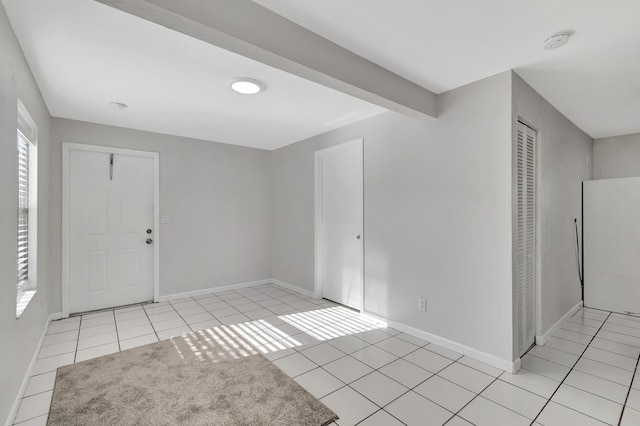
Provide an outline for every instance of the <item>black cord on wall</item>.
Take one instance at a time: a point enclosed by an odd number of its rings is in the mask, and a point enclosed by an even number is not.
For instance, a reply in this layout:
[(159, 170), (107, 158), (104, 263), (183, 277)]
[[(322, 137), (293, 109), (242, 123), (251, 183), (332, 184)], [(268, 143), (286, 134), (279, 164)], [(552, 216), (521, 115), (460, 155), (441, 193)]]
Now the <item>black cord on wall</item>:
[(584, 242), (585, 231), (584, 220), (584, 180), (581, 184), (581, 224), (582, 246), (581, 244), (582, 252), (581, 257), (578, 258), (582, 261), (581, 273), (582, 271), (581, 278), (582, 301), (584, 306), (584, 279), (585, 273)]
[(581, 265), (581, 258), (580, 256), (581, 252), (580, 248), (579, 235), (577, 223), (577, 218), (574, 218), (574, 222), (576, 239), (576, 259), (577, 265), (578, 275), (580, 282), (582, 295), (582, 299), (584, 302), (584, 282), (582, 270)]

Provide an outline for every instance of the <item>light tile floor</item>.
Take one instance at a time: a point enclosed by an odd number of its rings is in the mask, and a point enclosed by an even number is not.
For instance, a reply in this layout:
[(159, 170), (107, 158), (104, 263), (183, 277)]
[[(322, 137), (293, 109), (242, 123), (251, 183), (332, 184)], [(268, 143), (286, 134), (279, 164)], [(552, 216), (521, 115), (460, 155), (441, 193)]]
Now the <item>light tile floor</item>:
[(534, 346), (523, 358), (520, 373), (512, 375), (447, 349), (387, 327), (382, 323), (361, 317), (354, 311), (324, 300), (313, 300), (276, 285), (264, 285), (203, 296), (97, 312), (53, 322), (50, 326), (34, 370), (15, 420), (21, 426), (46, 424), (57, 367), (150, 343), (189, 332), (203, 330), (207, 337), (236, 342), (229, 347), (234, 357), (261, 352), (340, 416), (339, 425), (509, 425), (640, 425), (640, 377), (635, 377), (640, 351), (640, 318), (585, 308), (566, 321), (545, 346)]

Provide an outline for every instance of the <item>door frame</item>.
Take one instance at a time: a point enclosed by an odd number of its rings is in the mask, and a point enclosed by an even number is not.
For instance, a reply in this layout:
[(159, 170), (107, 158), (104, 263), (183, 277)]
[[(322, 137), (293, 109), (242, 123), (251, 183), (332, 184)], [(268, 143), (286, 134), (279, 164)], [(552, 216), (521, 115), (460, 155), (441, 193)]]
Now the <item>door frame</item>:
[(322, 164), (323, 157), (356, 148), (360, 148), (361, 152), (362, 176), (362, 226), (360, 243), (361, 245), (361, 257), (360, 261), (361, 273), (361, 289), (360, 312), (364, 312), (365, 282), (364, 259), (365, 255), (364, 242), (365, 238), (364, 225), (364, 139), (360, 138), (327, 148), (315, 151), (314, 156), (314, 192), (315, 199), (314, 206), (314, 247), (315, 251), (314, 262), (314, 297), (320, 299), (323, 295), (322, 267), (324, 259), (322, 255), (323, 244), (322, 235), (322, 213), (323, 209), (322, 184), (323, 171)]
[(62, 142), (62, 272), (61, 295), (62, 317), (66, 319), (69, 315), (69, 298), (70, 294), (69, 281), (69, 262), (70, 258), (69, 251), (69, 234), (70, 230), (69, 221), (70, 216), (69, 205), (70, 200), (69, 193), (69, 177), (70, 155), (71, 151), (96, 152), (150, 158), (154, 160), (154, 193), (153, 224), (154, 228), (153, 261), (153, 302), (157, 301), (159, 294), (159, 258), (160, 238), (159, 215), (159, 153), (121, 148), (76, 143)]

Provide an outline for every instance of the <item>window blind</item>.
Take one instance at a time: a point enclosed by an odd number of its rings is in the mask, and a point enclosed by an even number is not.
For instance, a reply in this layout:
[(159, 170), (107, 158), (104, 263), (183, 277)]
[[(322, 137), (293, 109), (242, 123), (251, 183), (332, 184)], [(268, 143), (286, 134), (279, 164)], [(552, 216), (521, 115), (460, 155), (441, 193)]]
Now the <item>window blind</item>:
[(17, 288), (19, 289), (28, 282), (29, 272), (29, 155), (30, 143), (26, 136), (18, 129), (17, 134), (18, 168), (18, 225), (17, 248)]

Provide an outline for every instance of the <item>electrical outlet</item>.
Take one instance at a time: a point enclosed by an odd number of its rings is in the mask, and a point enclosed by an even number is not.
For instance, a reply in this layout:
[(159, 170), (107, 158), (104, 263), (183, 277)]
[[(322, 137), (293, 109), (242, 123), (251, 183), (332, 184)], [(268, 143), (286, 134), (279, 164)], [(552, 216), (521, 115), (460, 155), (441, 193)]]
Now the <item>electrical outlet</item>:
[(418, 300), (418, 309), (421, 311), (426, 312), (426, 299), (420, 298)]

